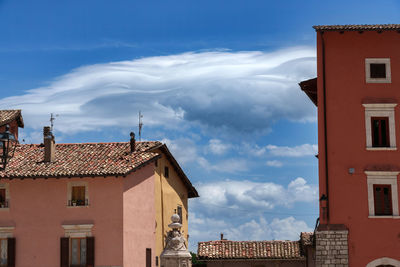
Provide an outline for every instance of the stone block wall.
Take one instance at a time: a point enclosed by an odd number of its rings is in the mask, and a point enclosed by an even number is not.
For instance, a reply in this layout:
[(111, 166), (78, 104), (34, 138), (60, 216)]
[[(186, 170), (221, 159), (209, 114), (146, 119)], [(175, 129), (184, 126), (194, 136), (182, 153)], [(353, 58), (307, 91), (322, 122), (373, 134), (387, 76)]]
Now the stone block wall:
[(335, 266), (348, 267), (348, 230), (316, 230), (316, 267), (331, 267)]

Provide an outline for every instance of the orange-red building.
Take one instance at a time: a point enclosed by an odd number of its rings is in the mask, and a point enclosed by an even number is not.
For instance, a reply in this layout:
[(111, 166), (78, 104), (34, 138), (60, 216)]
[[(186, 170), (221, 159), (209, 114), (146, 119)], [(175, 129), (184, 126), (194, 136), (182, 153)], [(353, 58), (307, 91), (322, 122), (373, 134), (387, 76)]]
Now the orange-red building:
[(314, 26), (317, 33), (317, 78), (299, 83), (302, 89), (318, 107), (319, 183), (320, 205), (320, 223), (316, 232), (316, 266), (400, 266), (400, 221), (399, 210), (400, 136), (400, 25), (391, 25), (354, 25)]

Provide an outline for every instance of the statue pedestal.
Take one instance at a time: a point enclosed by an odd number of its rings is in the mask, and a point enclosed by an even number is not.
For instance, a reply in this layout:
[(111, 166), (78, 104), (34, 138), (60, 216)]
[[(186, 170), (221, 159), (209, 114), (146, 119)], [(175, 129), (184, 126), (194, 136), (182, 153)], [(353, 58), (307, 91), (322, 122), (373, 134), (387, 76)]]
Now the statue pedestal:
[(166, 246), (161, 255), (160, 256), (161, 263), (161, 267), (192, 267), (191, 255), (187, 249), (185, 239), (181, 233), (179, 229), (183, 226), (179, 222), (180, 218), (176, 213), (171, 217), (172, 223), (168, 226), (173, 229), (168, 232), (166, 239)]

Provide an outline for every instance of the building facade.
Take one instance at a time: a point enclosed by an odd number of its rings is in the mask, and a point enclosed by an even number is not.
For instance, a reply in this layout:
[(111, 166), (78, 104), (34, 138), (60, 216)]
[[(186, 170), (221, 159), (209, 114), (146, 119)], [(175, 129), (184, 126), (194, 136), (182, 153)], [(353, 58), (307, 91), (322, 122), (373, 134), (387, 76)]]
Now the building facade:
[[(63, 267), (94, 266), (108, 267), (159, 266), (157, 244), (164, 242), (164, 234), (157, 230), (161, 224), (158, 213), (171, 214), (180, 206), (183, 215), (187, 217), (187, 198), (199, 196), (187, 177), (175, 173), (179, 166), (176, 161), (171, 163), (172, 155), (165, 154), (167, 147), (159, 142), (137, 142), (132, 138), (130, 142), (110, 143), (56, 144), (49, 127), (45, 127), (43, 144), (19, 144), (5, 170), (0, 171), (0, 266), (30, 267), (34, 266), (49, 267), (59, 266)], [(177, 193), (166, 194), (157, 188), (157, 184), (160, 180), (157, 170), (161, 164), (170, 164), (172, 174), (166, 178), (174, 181), (169, 190)], [(164, 199), (167, 204), (159, 206), (158, 199)], [(183, 222), (187, 228), (187, 218)]]
[(302, 82), (300, 86), (318, 108), (318, 154), (319, 164), (320, 224), (316, 232), (316, 266), (400, 266), (400, 235), (399, 194), (400, 150), (397, 146), (400, 142), (400, 49), (400, 25), (354, 25), (314, 26), (317, 33), (317, 78)]

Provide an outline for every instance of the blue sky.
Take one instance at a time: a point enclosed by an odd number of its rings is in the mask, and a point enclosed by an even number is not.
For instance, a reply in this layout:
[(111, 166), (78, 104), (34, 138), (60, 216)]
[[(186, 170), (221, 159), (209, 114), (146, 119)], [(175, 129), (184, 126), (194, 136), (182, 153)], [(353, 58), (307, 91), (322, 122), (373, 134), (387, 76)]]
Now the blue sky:
[(202, 196), (190, 202), (190, 249), (196, 250), (196, 242), (218, 239), (220, 232), (224, 232), (226, 238), (234, 240), (297, 239), (300, 231), (312, 230), (317, 216), (317, 163), (316, 108), (298, 88), (298, 82), (316, 76), (315, 51), (315, 33), (311, 25), (328, 24), (400, 23), (400, 4), (396, 1), (272, 1), (267, 0), (231, 1), (133, 1), (91, 1), (0, 1), (0, 109), (22, 108), (26, 126), (21, 133), (26, 143), (41, 141), (41, 128), (48, 123), (50, 113), (59, 114), (55, 122), (56, 142), (100, 142), (127, 141), (131, 130), (137, 131), (137, 116), (140, 109), (144, 116), (143, 139), (166, 142)]

